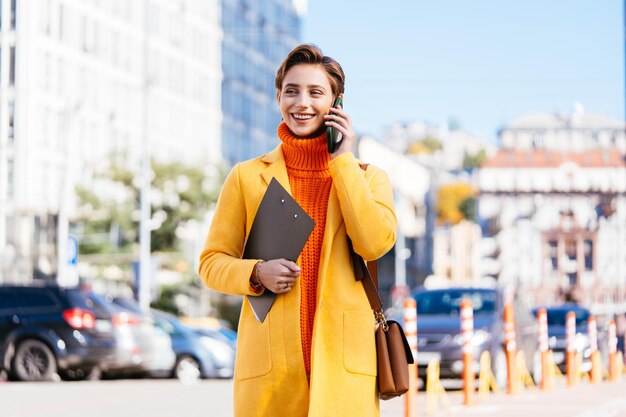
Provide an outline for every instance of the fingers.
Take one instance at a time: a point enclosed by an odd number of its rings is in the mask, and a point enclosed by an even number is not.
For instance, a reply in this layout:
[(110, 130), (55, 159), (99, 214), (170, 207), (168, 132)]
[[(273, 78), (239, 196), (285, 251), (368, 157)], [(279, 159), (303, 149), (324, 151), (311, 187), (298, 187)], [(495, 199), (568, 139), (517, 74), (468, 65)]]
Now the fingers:
[(286, 293), (291, 290), (300, 274), (300, 267), (293, 262), (283, 259), (275, 259), (263, 263), (259, 266), (258, 275), (260, 280), (264, 287), (277, 294)]
[(273, 275), (297, 278), (300, 274), (300, 267), (296, 264), (294, 262), (283, 259), (277, 259), (266, 262), (271, 269), (269, 269)]
[(340, 108), (330, 108), (330, 114), (324, 116), (325, 120), (325, 125), (335, 127), (342, 135), (344, 139), (335, 154), (339, 154), (347, 151), (351, 151), (353, 142), (356, 138), (356, 134), (353, 128), (350, 116)]
[(339, 129), (344, 133), (344, 130), (346, 134), (352, 131), (352, 124), (350, 116), (342, 110), (335, 108), (330, 108), (331, 113), (324, 116), (327, 126), (331, 125)]
[(282, 278), (278, 278), (272, 281), (271, 287), (268, 288), (276, 294), (280, 294), (289, 292), (295, 284), (297, 278), (291, 277), (284, 277)]
[(290, 291), (293, 287), (294, 286), (296, 281), (295, 278), (289, 278), (291, 279), (277, 280), (275, 286), (275, 290), (272, 290), (273, 292), (278, 293), (286, 293)]

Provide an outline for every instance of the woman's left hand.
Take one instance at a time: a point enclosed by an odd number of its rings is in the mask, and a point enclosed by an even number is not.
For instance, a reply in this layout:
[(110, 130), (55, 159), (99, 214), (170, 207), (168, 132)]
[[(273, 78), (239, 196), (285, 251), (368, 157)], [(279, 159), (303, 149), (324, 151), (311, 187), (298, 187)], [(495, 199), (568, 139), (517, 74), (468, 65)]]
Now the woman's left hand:
[(339, 147), (335, 152), (331, 154), (331, 159), (332, 159), (346, 152), (352, 152), (353, 146), (356, 139), (356, 134), (353, 128), (350, 116), (341, 108), (336, 108), (330, 107), (330, 114), (324, 116), (325, 120), (325, 124), (327, 127), (331, 126), (336, 128), (342, 135), (342, 141)]

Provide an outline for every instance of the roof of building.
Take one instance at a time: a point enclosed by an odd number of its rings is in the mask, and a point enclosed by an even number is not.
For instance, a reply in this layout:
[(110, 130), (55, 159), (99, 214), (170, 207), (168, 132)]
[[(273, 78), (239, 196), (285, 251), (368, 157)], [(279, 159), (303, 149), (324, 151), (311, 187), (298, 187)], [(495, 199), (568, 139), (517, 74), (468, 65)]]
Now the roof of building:
[(626, 161), (617, 149), (613, 148), (607, 149), (593, 149), (582, 152), (571, 152), (551, 151), (543, 149), (522, 150), (508, 149), (501, 149), (492, 157), (485, 161), (481, 168), (556, 168), (567, 162), (570, 162), (584, 168), (626, 168)]

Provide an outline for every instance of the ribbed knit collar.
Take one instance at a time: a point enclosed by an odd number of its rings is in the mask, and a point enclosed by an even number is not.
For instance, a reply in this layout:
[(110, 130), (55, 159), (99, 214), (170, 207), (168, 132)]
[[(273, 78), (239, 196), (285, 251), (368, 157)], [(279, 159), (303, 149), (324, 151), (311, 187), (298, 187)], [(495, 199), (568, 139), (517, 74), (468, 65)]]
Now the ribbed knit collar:
[(326, 137), (325, 131), (318, 137), (304, 139), (294, 137), (284, 122), (279, 125), (277, 132), (279, 137), (283, 144), (282, 148), (287, 167), (302, 170), (317, 171), (328, 170), (328, 163), (330, 160), (330, 155), (327, 150)]

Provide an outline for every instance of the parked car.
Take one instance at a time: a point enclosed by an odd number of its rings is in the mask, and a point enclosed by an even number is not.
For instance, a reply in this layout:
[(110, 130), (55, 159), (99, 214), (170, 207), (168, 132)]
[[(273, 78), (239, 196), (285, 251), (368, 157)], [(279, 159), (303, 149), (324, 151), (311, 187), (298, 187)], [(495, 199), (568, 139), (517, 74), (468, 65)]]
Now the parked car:
[(169, 335), (153, 322), (154, 320), (150, 313), (143, 313), (135, 301), (131, 299), (107, 297), (103, 297), (109, 305), (113, 312), (113, 327), (117, 343), (116, 356), (116, 366), (108, 368), (104, 373), (104, 377), (108, 378), (124, 376), (168, 376), (177, 359)]
[[(462, 300), (467, 299), (472, 300), (474, 324), (474, 331), (471, 343), (474, 360), (474, 371), (478, 374), (480, 355), (485, 351), (489, 352), (491, 357), (491, 366), (499, 386), (505, 387), (507, 374), (504, 344), (503, 303), (501, 291), (494, 288), (470, 287), (428, 289), (422, 288), (412, 294), (417, 306), (418, 348), (417, 363), (420, 377), (425, 377), (427, 365), (434, 359), (439, 361), (441, 378), (460, 378), (463, 370), (462, 352), (463, 340), (460, 331), (460, 305)], [(533, 363), (539, 359), (536, 353), (537, 339), (536, 335), (537, 325), (530, 312), (515, 302), (514, 314), (516, 322), (517, 348), (525, 351), (528, 367), (532, 368)]]
[[(548, 329), (549, 347), (553, 352), (553, 358), (554, 362), (562, 372), (566, 372), (566, 350), (567, 346), (566, 331), (566, 319), (567, 315), (570, 311), (575, 313), (576, 332), (574, 344), (577, 352), (582, 354), (582, 360), (581, 371), (588, 372), (591, 368), (591, 359), (590, 342), (588, 334), (588, 320), (590, 316), (590, 310), (574, 303), (566, 303), (561, 305), (548, 307), (546, 308)], [(539, 308), (537, 308), (532, 311), (536, 316)], [(599, 328), (599, 339), (602, 339), (601, 333)], [(602, 346), (599, 340), (598, 347)]]
[(237, 336), (237, 332), (229, 328), (227, 322), (215, 318), (209, 317), (192, 318), (188, 317), (181, 317), (180, 319), (182, 323), (186, 325), (186, 326), (195, 330), (202, 330), (202, 333), (213, 338), (220, 340), (226, 343), (234, 349), (236, 349)]
[(0, 367), (7, 371), (12, 379), (27, 381), (52, 380), (58, 374), (67, 379), (80, 379), (85, 377), (95, 368), (107, 368), (115, 365), (116, 342), (112, 314), (103, 301), (93, 292), (79, 288), (63, 288), (53, 285), (41, 286), (0, 286)]
[(234, 349), (226, 343), (214, 338), (207, 334), (203, 334), (201, 330), (194, 330), (186, 326), (177, 318), (170, 314), (153, 310), (152, 313), (156, 324), (170, 335), (177, 360), (172, 372), (173, 375), (185, 383), (191, 383), (201, 378), (229, 378), (233, 376), (234, 368)]

